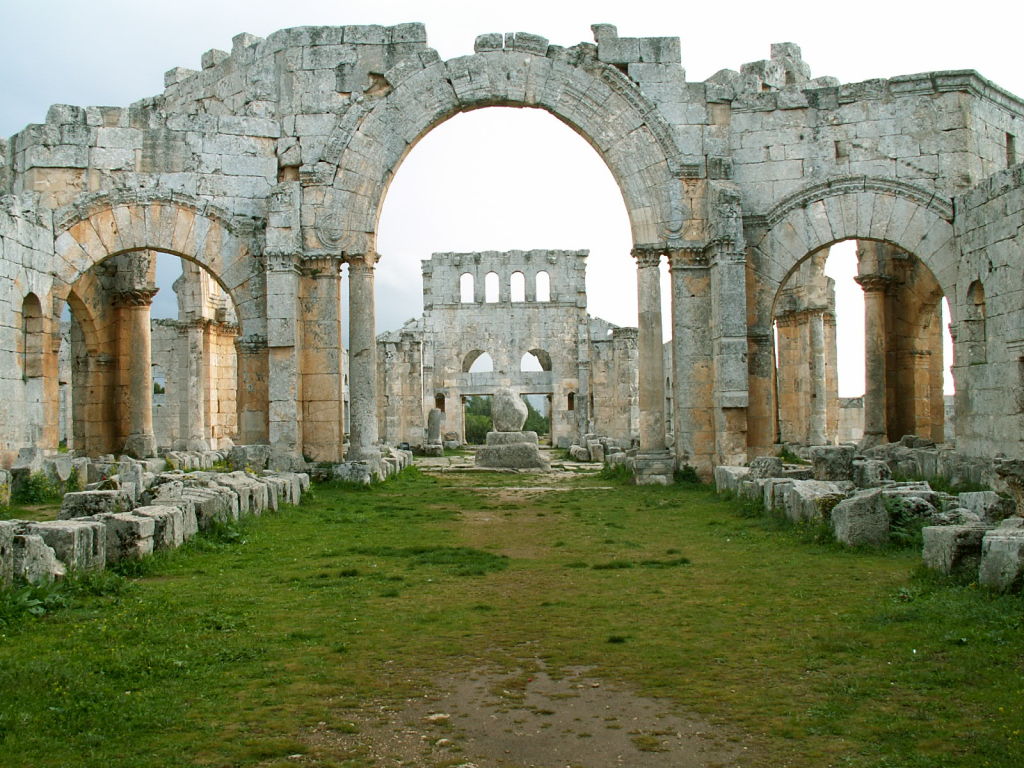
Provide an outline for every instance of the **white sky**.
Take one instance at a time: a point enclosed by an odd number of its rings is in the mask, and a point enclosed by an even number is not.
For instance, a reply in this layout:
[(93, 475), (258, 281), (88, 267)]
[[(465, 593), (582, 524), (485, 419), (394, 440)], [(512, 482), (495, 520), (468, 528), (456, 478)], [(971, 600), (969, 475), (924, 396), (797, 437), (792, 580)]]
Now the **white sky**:
[[(528, 30), (563, 46), (591, 40), (590, 23), (616, 23), (622, 36), (680, 36), (683, 65), (691, 82), (704, 80), (717, 70), (768, 57), (771, 42), (796, 42), (815, 75), (834, 75), (844, 82), (938, 70), (972, 69), (1009, 91), (1024, 95), (1019, 36), (1024, 13), (1013, 1), (977, 0), (967, 5), (944, 2), (801, 2), (667, 3), (662, 0), (486, 3), (475, 0), (423, 2), (281, 0), (140, 2), (136, 0), (1, 0), (0, 56), (5, 72), (0, 81), (0, 135), (9, 136), (31, 122), (43, 122), (49, 104), (122, 105), (162, 92), (164, 71), (179, 66), (198, 69), (201, 54), (209, 48), (231, 49), (231, 37), (242, 31), (265, 36), (279, 28), (306, 25), (425, 22), (430, 43), (444, 59), (471, 53), (476, 34)], [(434, 251), (545, 247), (590, 249), (588, 289), (591, 312), (619, 324), (635, 324), (636, 304), (627, 219), (620, 194), (598, 156), (583, 140), (548, 114), (532, 110), (483, 110), (454, 118), (431, 133), (412, 152), (396, 176), (384, 205), (378, 245), (383, 257), (378, 273), (378, 327), (387, 330), (420, 313), (421, 293), (419, 261)], [(863, 373), (840, 369), (841, 395), (861, 394)], [(863, 343), (847, 337), (840, 339), (840, 360), (860, 357), (847, 352)], [(840, 298), (840, 332), (857, 310)], [(162, 280), (164, 301), (170, 298), (170, 280)]]

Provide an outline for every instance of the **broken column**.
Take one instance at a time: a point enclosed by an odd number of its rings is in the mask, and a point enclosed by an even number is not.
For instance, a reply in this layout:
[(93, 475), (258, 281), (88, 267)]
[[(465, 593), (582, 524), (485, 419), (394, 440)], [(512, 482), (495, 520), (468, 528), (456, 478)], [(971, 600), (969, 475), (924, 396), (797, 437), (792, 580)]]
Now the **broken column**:
[(491, 413), (494, 430), (487, 433), (486, 445), (477, 450), (475, 460), (476, 466), (494, 468), (533, 469), (546, 470), (550, 469), (549, 461), (539, 452), (537, 433), (532, 431), (521, 431), (528, 415), (528, 409), (520, 396), (508, 387), (501, 387), (494, 394), (491, 405)]

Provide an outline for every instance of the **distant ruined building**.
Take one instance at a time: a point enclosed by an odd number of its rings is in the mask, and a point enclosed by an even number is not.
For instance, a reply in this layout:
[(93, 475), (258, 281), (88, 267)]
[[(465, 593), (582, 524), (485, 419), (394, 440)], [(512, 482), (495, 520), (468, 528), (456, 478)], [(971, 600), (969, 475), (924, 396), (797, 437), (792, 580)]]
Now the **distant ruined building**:
[[(624, 38), (610, 25), (594, 25), (595, 42), (562, 47), (530, 33), (480, 35), (473, 54), (444, 61), (428, 45), (423, 25), (310, 27), (236, 37), (231, 51), (208, 50), (199, 70), (171, 69), (163, 93), (123, 108), (59, 106), (0, 146), (0, 465), (9, 466), (23, 448), (58, 449), (63, 400), (74, 450), (148, 455), (164, 444), (270, 443), (276, 463), (376, 459), (380, 440), (414, 439), (428, 407), (488, 386), (465, 369), (468, 354), (494, 348), (495, 372), (552, 398), (559, 440), (596, 427), (638, 439), (637, 480), (663, 483), (684, 463), (702, 471), (775, 451), (779, 442), (823, 443), (837, 439), (832, 300), (820, 269), (826, 248), (856, 240), (867, 327), (864, 441), (877, 443), (911, 433), (940, 439), (944, 432), (939, 302), (948, 300), (954, 345), (955, 445), (964, 455), (1024, 457), (1024, 170), (1017, 150), (1024, 133), (1024, 102), (970, 71), (937, 72), (850, 84), (812, 75), (795, 44), (773, 45), (770, 58), (691, 83), (684, 77), (678, 37)], [(539, 325), (536, 346), (517, 319), (502, 347), (466, 339), (454, 297), (457, 254), (438, 257), (423, 327), (376, 340), (374, 290), (378, 214), (390, 182), (412, 144), (459, 112), (498, 105), (544, 109), (573, 128), (600, 154), (620, 188), (632, 235), (635, 274), (623, 273), (623, 287), (639, 292), (638, 326), (605, 339), (555, 277), (571, 275), (578, 254), (536, 254), (552, 277), (551, 335)], [(150, 324), (154, 251), (187, 261), (184, 310), (175, 324)], [(154, 373), (178, 393), (171, 412), (153, 417)], [(546, 352), (540, 373), (517, 370), (515, 353)], [(671, 316), (662, 317), (659, 266), (671, 269)], [(60, 373), (61, 320), (71, 315), (63, 398)], [(621, 369), (635, 352), (636, 405), (618, 389), (635, 374)], [(347, 369), (340, 313), (345, 300), (351, 321)], [(427, 340), (433, 322), (432, 351), (413, 352), (418, 332)]]

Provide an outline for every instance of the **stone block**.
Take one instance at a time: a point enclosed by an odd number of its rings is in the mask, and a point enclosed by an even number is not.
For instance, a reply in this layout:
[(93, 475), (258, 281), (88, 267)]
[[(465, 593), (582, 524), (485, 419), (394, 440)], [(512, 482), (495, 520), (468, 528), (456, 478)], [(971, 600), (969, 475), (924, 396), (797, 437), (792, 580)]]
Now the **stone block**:
[(373, 472), (369, 462), (359, 461), (345, 462), (335, 465), (333, 469), (333, 476), (337, 480), (358, 485), (370, 485), (373, 481)]
[(475, 460), (476, 466), (490, 468), (535, 469), (545, 471), (549, 470), (550, 466), (546, 458), (541, 454), (537, 445), (532, 443), (520, 442), (508, 444), (489, 445), (479, 448), (476, 453)]
[(139, 516), (131, 513), (99, 514), (95, 518), (104, 524), (106, 531), (106, 558), (108, 565), (125, 560), (137, 560), (152, 553), (154, 548), (154, 536), (156, 524), (153, 518), (146, 516)]
[(261, 514), (267, 507), (267, 487), (255, 478), (246, 474), (245, 472), (238, 471), (234, 472), (215, 475), (213, 482), (233, 491), (238, 498), (240, 516)]
[(793, 480), (791, 486), (782, 491), (782, 507), (787, 517), (794, 522), (826, 520), (834, 507), (848, 495), (843, 486), (833, 482), (812, 480)]
[(528, 415), (528, 409), (521, 397), (508, 387), (499, 387), (492, 398), (491, 413), (494, 431), (499, 432), (520, 432)]
[(64, 494), (59, 515), (59, 519), (67, 519), (92, 516), (98, 514), (113, 514), (127, 512), (133, 505), (130, 496), (125, 492), (118, 490), (94, 490)]
[(714, 479), (717, 491), (720, 493), (726, 492), (738, 494), (740, 481), (747, 478), (750, 473), (750, 468), (746, 467), (721, 465), (714, 468)]
[(25, 526), (25, 532), (42, 538), (69, 571), (90, 571), (103, 569), (107, 563), (106, 532), (103, 524), (93, 519), (71, 519), (33, 523)]
[(605, 455), (604, 445), (599, 441), (592, 441), (588, 443), (587, 447), (591, 460), (595, 462), (604, 463)]
[(965, 492), (958, 494), (958, 502), (960, 506), (977, 515), (983, 520), (989, 521), (994, 523), (999, 522), (1013, 515), (1015, 511), (1015, 505), (1013, 501), (1003, 497), (992, 491), (984, 491), (980, 492)]
[(47, 545), (40, 536), (27, 534), (20, 534), (13, 537), (13, 548), (14, 560), (13, 565), (14, 577), (32, 584), (39, 584), (62, 579), (66, 574), (66, 568), (56, 557), (52, 548)]
[(421, 455), (429, 457), (440, 457), (444, 455), (444, 446), (440, 443), (426, 443), (421, 449)]
[(19, 523), (12, 521), (0, 521), (0, 589), (11, 585), (14, 575), (14, 561), (13, 540), (18, 531)]
[(840, 502), (832, 509), (830, 517), (836, 540), (848, 546), (878, 546), (888, 542), (890, 526), (889, 516), (880, 488), (859, 492), (851, 497)]
[(980, 562), (983, 538), (989, 527), (982, 524), (964, 525), (929, 526), (922, 529), (923, 541), (922, 559), (926, 567), (948, 575), (955, 572), (976, 573)]
[(151, 519), (154, 523), (153, 542), (154, 551), (178, 548), (185, 540), (185, 516), (182, 510), (178, 507), (167, 505), (151, 505), (136, 508), (131, 513), (137, 516)]
[(750, 476), (752, 479), (774, 477), (781, 477), (783, 473), (783, 464), (780, 458), (769, 456), (761, 456), (753, 459), (750, 463)]
[(851, 480), (853, 475), (853, 459), (855, 452), (854, 446), (815, 446), (809, 449), (815, 480), (824, 481), (836, 481)]
[(793, 481), (787, 478), (772, 477), (763, 479), (761, 487), (762, 493), (762, 503), (765, 509), (771, 511), (785, 509), (785, 495), (792, 486)]
[(854, 459), (852, 466), (852, 478), (855, 485), (861, 488), (871, 488), (880, 486), (891, 479), (892, 475), (887, 463), (877, 459)]
[(569, 448), (569, 455), (572, 460), (580, 462), (587, 462), (591, 461), (590, 451), (586, 448), (578, 445), (574, 445)]
[(524, 443), (539, 445), (537, 433), (532, 431), (512, 432), (498, 432), (492, 431), (487, 433), (486, 438), (486, 445), (506, 445)]
[(979, 570), (979, 583), (990, 588), (1004, 592), (1020, 590), (1024, 579), (1024, 530), (1022, 518), (1010, 518), (1002, 522), (999, 527), (988, 531), (984, 535), (982, 542), (981, 564)]

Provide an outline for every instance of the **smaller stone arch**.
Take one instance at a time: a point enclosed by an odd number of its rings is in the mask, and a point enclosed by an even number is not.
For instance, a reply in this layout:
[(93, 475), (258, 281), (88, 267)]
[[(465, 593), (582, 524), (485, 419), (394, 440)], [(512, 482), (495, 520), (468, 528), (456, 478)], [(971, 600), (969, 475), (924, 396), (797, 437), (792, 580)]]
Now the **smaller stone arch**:
[(523, 354), (520, 360), (520, 371), (533, 370), (526, 367), (533, 359), (540, 367), (541, 371), (548, 372), (552, 371), (552, 362), (550, 354), (545, 350), (537, 348), (532, 348)]
[(514, 303), (524, 302), (526, 299), (526, 281), (524, 273), (520, 270), (516, 270), (511, 274), (509, 283), (510, 291), (510, 301)]
[(551, 291), (550, 274), (545, 270), (540, 270), (534, 275), (535, 287), (535, 300), (538, 302), (547, 302), (551, 301)]
[(497, 272), (491, 271), (484, 276), (484, 299), (485, 303), (497, 303), (500, 299), (500, 279)]
[(969, 285), (966, 294), (966, 300), (964, 308), (963, 326), (965, 337), (963, 341), (967, 354), (969, 364), (987, 363), (986, 297), (984, 285), (981, 280), (974, 280)]
[(459, 297), (460, 303), (475, 303), (475, 279), (473, 274), (469, 272), (461, 273), (459, 280)]
[(29, 292), (23, 300), (21, 310), (21, 335), (20, 344), (22, 376), (23, 380), (37, 379), (43, 376), (45, 344), (45, 337), (44, 318), (41, 301), (35, 293)]
[(493, 370), (493, 359), (489, 353), (479, 349), (474, 349), (469, 352), (463, 357), (462, 368), (462, 373), (469, 373), (471, 369), (478, 360), (483, 364), (489, 359), (491, 362), (491, 370)]

